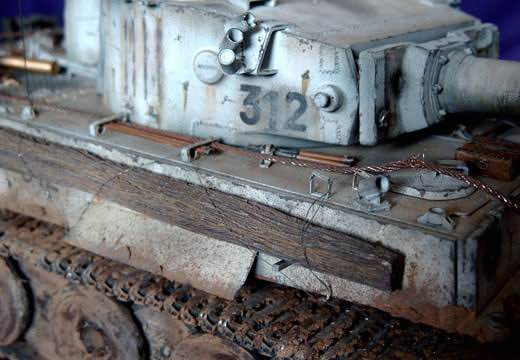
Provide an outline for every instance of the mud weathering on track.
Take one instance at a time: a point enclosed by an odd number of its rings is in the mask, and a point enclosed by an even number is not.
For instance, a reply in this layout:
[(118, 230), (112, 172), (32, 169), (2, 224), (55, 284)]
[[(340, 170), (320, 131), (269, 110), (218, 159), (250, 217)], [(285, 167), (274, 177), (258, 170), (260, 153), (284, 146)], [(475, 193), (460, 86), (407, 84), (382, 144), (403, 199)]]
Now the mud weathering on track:
[[(137, 305), (170, 316), (172, 321), (180, 321), (186, 325), (192, 334), (211, 334), (231, 341), (251, 353), (254, 358), (303, 359), (386, 358), (405, 359), (473, 359), (480, 358), (490, 350), (468, 338), (449, 334), (435, 329), (392, 317), (383, 312), (344, 301), (334, 300), (325, 301), (320, 297), (297, 290), (259, 282), (247, 285), (233, 302), (212, 296), (191, 287), (116, 262), (70, 246), (60, 241), (66, 230), (28, 217), (2, 211), (0, 218), (0, 255), (24, 266), (36, 266), (49, 278), (59, 278), (73, 284), (80, 292), (82, 288), (95, 289), (115, 301), (126, 304)], [(151, 347), (154, 343), (142, 328), (145, 334)]]

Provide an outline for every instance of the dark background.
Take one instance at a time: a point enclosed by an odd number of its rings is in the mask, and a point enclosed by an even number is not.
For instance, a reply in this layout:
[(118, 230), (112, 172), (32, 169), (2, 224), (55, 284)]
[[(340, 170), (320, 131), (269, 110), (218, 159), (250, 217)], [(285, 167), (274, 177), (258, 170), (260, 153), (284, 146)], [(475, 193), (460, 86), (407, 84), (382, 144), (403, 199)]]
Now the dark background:
[[(520, 0), (462, 0), (462, 9), (469, 13), (478, 17), (485, 22), (490, 22), (498, 25), (501, 31), (501, 59), (520, 60)], [(35, 14), (40, 14), (61, 16), (62, 9), (64, 0), (20, 0), (22, 3), (24, 15)], [(3, 0), (0, 9), (0, 17), (11, 16), (18, 16), (18, 0)]]

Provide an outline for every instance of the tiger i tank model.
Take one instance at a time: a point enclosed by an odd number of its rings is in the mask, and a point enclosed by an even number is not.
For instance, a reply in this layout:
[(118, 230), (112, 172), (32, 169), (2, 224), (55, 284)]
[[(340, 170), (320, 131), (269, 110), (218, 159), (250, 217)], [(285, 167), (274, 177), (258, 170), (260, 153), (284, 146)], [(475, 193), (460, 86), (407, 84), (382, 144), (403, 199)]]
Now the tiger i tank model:
[(253, 359), (257, 358), (300, 359), (388, 358), (409, 356), (423, 358), (477, 357), (482, 348), (472, 340), (503, 340), (510, 334), (518, 302), (520, 255), (520, 177), (520, 63), (498, 60), (498, 29), (458, 10), (456, 1), (414, 0), (140, 0), (66, 0), (64, 41), (53, 30), (27, 31), (22, 24), (22, 38), (1, 44), (0, 67), (5, 74), (0, 90), (0, 300), (0, 355), (12, 359)]

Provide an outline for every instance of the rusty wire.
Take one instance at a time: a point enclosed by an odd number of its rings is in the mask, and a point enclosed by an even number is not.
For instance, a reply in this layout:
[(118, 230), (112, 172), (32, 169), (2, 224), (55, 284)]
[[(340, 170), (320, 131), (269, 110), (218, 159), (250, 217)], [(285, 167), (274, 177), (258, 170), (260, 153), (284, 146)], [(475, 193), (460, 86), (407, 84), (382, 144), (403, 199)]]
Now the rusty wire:
[(473, 177), (450, 169), (432, 164), (415, 157), (411, 157), (405, 161), (410, 164), (410, 168), (418, 168), (432, 171), (454, 178), (474, 187), (478, 190), (487, 194), (494, 198), (495, 198), (509, 208), (513, 209), (518, 212), (520, 212), (520, 204), (512, 198), (505, 195), (492, 187)]
[[(417, 157), (413, 156), (406, 159), (379, 165), (344, 167), (331, 167), (305, 161), (268, 156), (252, 153), (251, 157), (291, 166), (304, 167), (330, 172), (351, 175), (364, 172), (374, 175), (387, 174), (397, 171), (409, 169), (420, 169), (429, 170), (459, 180), (496, 199), (509, 208), (513, 209), (520, 213), (520, 205), (518, 202), (479, 180), (473, 177), (451, 169), (430, 163)], [(247, 150), (240, 149), (240, 153), (246, 152)]]
[[(347, 175), (352, 175), (363, 172), (375, 175), (387, 174), (397, 171), (409, 169), (422, 169), (432, 171), (459, 180), (496, 199), (507, 207), (520, 213), (520, 204), (516, 201), (492, 187), (473, 177), (426, 161), (416, 156), (380, 165), (354, 166), (332, 166), (306, 160), (302, 160), (258, 153), (247, 149), (229, 145), (219, 142), (214, 142), (209, 145), (212, 149), (237, 155), (282, 165), (316, 170)], [(198, 137), (180, 134), (159, 129), (155, 129), (135, 124), (119, 122), (114, 122), (104, 125), (107, 129), (171, 145), (177, 147), (187, 146), (204, 140)], [(97, 119), (107, 116), (102, 114), (77, 110), (34, 99), (34, 104), (38, 107), (37, 110), (52, 111), (64, 113), (72, 113)], [(0, 93), (0, 99), (10, 101), (27, 101), (27, 99), (20, 96)]]

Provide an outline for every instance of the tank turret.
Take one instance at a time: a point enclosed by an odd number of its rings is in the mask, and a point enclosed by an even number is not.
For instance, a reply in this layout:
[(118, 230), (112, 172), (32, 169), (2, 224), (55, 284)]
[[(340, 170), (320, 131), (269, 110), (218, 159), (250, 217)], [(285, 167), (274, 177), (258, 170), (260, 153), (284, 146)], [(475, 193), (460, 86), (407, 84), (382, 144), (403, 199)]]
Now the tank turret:
[(445, 119), (449, 113), (465, 111), (519, 113), (519, 64), (495, 60), (498, 56), (498, 30), (492, 24), (484, 24), (455, 8), (453, 2), (405, 0), (393, 1), (323, 1), (318, 5), (313, 1), (194, 1), (132, 2), (110, 0), (102, 3), (101, 20), (101, 38), (103, 61), (100, 81), (105, 102), (113, 112), (128, 112), (132, 121), (148, 126), (204, 137), (219, 137), (232, 144), (273, 144), (293, 146), (309, 141), (341, 145), (357, 144), (372, 145), (388, 138), (426, 128)]

